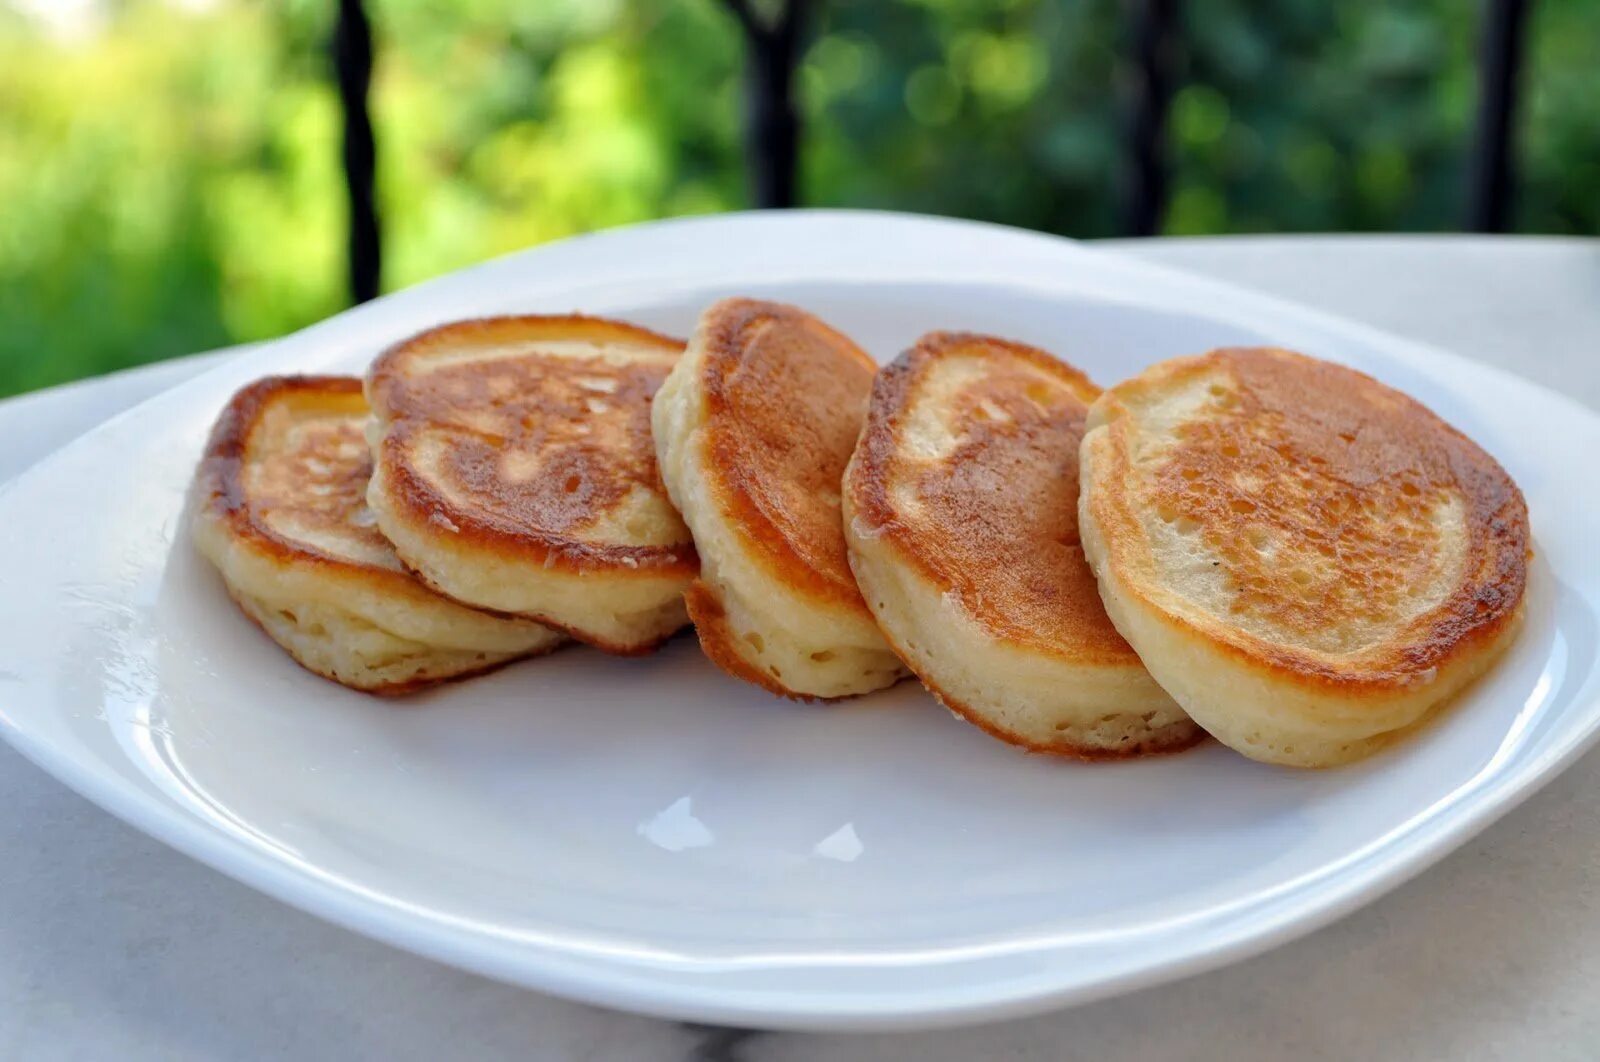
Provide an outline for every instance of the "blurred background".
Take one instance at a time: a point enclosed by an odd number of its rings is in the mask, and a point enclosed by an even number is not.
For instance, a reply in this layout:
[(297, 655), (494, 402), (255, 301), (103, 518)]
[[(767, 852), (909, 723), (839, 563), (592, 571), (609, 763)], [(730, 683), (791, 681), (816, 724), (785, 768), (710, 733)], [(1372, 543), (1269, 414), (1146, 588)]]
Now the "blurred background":
[(1591, 0), (810, 0), (47, 0), (0, 0), (0, 396), (188, 352), (287, 333), (368, 296), (542, 241), (639, 220), (778, 204), (888, 208), (984, 219), (1074, 236), (1325, 231), (1501, 229), (1594, 235), (1600, 224), (1600, 2)]

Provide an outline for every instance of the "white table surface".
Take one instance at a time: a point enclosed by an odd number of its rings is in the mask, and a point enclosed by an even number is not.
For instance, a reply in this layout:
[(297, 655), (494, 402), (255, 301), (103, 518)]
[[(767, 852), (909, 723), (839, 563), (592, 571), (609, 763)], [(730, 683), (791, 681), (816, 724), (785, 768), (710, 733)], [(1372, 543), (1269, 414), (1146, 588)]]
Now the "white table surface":
[[(1420, 878), (1339, 923), (1257, 959), (1174, 984), (1057, 1014), (952, 1032), (864, 1036), (750, 1033), (682, 1026), (551, 999), (465, 974), (331, 927), (193, 863), (116, 821), (0, 745), (0, 1059), (437, 1059), (448, 1058), (792, 1060), (1166, 1059), (1479, 1058), (1591, 1059), (1600, 1056), (1600, 751), (1590, 754), (1540, 794)], [(1105, 246), (1285, 296), (1511, 369), (1600, 409), (1600, 240), (1333, 237), (1112, 241)], [(99, 421), (187, 377), (224, 353), (161, 365), (0, 403), (0, 481)]]

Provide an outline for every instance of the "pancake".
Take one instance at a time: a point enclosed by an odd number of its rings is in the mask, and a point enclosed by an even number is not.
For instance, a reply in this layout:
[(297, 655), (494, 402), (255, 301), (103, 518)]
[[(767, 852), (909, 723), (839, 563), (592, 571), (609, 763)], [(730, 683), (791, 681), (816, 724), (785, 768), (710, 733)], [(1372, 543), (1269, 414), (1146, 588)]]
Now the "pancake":
[(935, 332), (926, 336), (878, 375), (864, 430), (844, 479), (844, 523), (852, 568), (880, 626), (903, 660), (945, 707), (1000, 739), (1033, 751), (1096, 759), (1173, 751), (1193, 746), (1204, 735), (1151, 677), (1106, 615), (1077, 537), (1078, 449), (1089, 404), (1100, 392), (1087, 378), (1037, 348), (980, 335)]
[(905, 674), (861, 597), (848, 564), (839, 508), (840, 480), (860, 429), (876, 365), (847, 338), (798, 308), (747, 299), (725, 299), (705, 311), (688, 349), (658, 395), (653, 415), (656, 445), (667, 490), (692, 531), (701, 561), (701, 574), (685, 596), (706, 655), (728, 673), (785, 697), (833, 699), (889, 686)]
[(200, 551), (215, 565), (239, 607), (305, 668), (350, 688), (392, 695), (491, 669), (511, 660), (549, 650), (564, 639), (542, 625), (483, 614), (436, 595), (406, 573), (386, 540), (378, 533), (364, 499), (371, 463), (363, 433), (368, 414), (360, 379), (336, 377), (273, 377), (239, 391), (216, 423), (197, 475), (192, 531)]
[(1299, 766), (1330, 766), (1367, 756), (1411, 730), (1487, 667), (1515, 635), (1521, 621), (1530, 536), (1524, 500), (1513, 481), (1490, 456), (1419, 403), (1354, 370), (1276, 349), (1228, 349), (1163, 363), (1106, 392), (1092, 407), (1082, 451), (1081, 530), (1109, 615), (1158, 681), (1197, 722), (1226, 744), (1257, 760)]
[(650, 431), (650, 400), (682, 352), (682, 342), (628, 324), (583, 316), (521, 316), (459, 322), (428, 330), (385, 351), (368, 371), (367, 392), (375, 416), (370, 430), (375, 466), (368, 497), (379, 526), (405, 564), (432, 588), (466, 604), (534, 619), (607, 651), (629, 655), (650, 651), (688, 621), (681, 595), (698, 568), (690, 536), (661, 486)]

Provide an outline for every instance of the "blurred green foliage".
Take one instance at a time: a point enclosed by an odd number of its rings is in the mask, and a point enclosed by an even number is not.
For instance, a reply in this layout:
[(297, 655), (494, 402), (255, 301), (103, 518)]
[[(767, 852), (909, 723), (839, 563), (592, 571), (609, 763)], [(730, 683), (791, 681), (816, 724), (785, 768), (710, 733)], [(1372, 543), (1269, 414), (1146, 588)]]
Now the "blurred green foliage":
[[(205, 347), (283, 334), (344, 305), (344, 216), (338, 148), (339, 112), (326, 61), (333, 0), (76, 0), (0, 0), (0, 396)], [(565, 234), (653, 218), (740, 207), (740, 35), (718, 0), (367, 0), (378, 42), (374, 92), (387, 289)], [(1119, 160), (1118, 95), (1124, 29), (1117, 0), (822, 0), (798, 81), (806, 119), (802, 188), (806, 203), (894, 208), (987, 219), (1079, 236), (1113, 235)], [(1183, 5), (1184, 77), (1170, 116), (1176, 178), (1166, 226), (1171, 233), (1457, 228), (1475, 94), (1476, 7), (1453, 0), (1190, 0)], [(1600, 5), (1590, 0), (1539, 0), (1533, 27), (1517, 221), (1526, 231), (1600, 232)]]

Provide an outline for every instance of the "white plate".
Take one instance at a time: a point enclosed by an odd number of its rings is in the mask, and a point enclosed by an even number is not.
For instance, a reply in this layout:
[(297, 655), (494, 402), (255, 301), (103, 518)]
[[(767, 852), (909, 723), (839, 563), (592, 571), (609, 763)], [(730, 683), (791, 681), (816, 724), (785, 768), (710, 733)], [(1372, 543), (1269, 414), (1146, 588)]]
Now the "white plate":
[[(0, 492), (0, 721), (8, 741), (101, 806), (198, 859), (301, 908), (405, 948), (532, 988), (666, 1016), (734, 1024), (842, 1029), (950, 1024), (1049, 1009), (1212, 967), (1305, 932), (1370, 899), (1449, 851), (1568, 764), (1597, 734), (1596, 613), (1600, 595), (1600, 519), (1588, 498), (1600, 421), (1569, 401), (1478, 365), (1284, 304), (1038, 235), (973, 224), (873, 214), (804, 213), (689, 220), (597, 235), (505, 259), (385, 299), (232, 362), (97, 429)], [(1399, 750), (1353, 769), (1304, 774), (1258, 766), (1217, 747), (1146, 763), (1084, 766), (1025, 756), (948, 717), (912, 683), (836, 709), (789, 705), (720, 675), (684, 637), (655, 657), (631, 662), (573, 649), (397, 706), (340, 690), (299, 670), (236, 612), (182, 534), (181, 499), (209, 422), (235, 387), (264, 372), (358, 370), (381, 345), (441, 319), (496, 311), (584, 309), (684, 334), (705, 302), (729, 292), (779, 296), (813, 308), (885, 359), (929, 327), (988, 330), (1045, 345), (1109, 383), (1155, 360), (1228, 342), (1272, 341), (1356, 365), (1426, 401), (1503, 461), (1527, 493), (1538, 551), (1526, 631), (1508, 657), (1439, 724)]]

